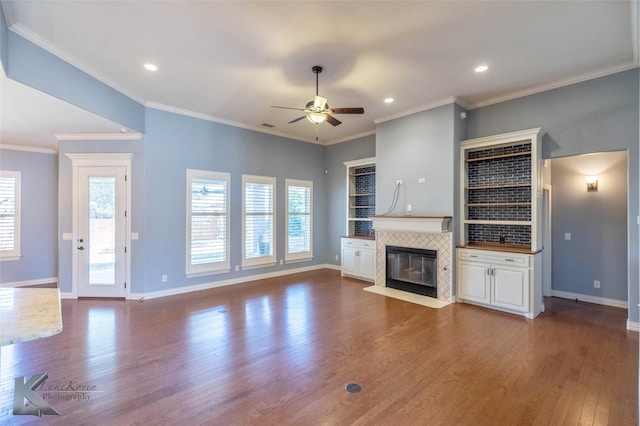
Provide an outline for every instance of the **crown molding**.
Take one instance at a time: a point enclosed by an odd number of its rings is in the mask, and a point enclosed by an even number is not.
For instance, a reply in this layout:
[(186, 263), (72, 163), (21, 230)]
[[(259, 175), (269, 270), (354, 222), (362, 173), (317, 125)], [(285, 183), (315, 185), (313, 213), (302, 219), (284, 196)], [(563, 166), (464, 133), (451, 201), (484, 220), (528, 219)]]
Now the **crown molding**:
[(55, 134), (54, 136), (57, 141), (89, 140), (141, 140), (143, 136), (139, 133), (102, 133), (104, 134), (96, 133), (90, 133), (88, 134)]
[(337, 139), (324, 143), (325, 146), (327, 146), (340, 143), (345, 142), (364, 137), (368, 136), (375, 135), (376, 132), (374, 128), (374, 130), (363, 132), (356, 134)]
[(144, 105), (145, 100), (128, 91), (122, 87), (111, 81), (99, 73), (85, 66), (78, 60), (74, 57), (66, 52), (58, 48), (48, 41), (19, 23), (15, 23), (9, 27), (10, 30), (34, 44), (69, 64), (99, 81), (135, 101)]
[(446, 105), (457, 103), (464, 108), (468, 109), (465, 105), (467, 104), (459, 98), (455, 97), (450, 97), (440, 100), (415, 108), (408, 110), (392, 115), (375, 119), (374, 122), (376, 125), (388, 121), (400, 118)]
[(36, 147), (8, 144), (0, 144), (0, 149), (1, 149), (30, 152), (48, 154), (56, 154), (58, 153), (57, 149), (51, 148)]
[(314, 140), (295, 137), (285, 133), (275, 131), (261, 127), (249, 125), (235, 121), (229, 120), (214, 116), (175, 107), (150, 101), (145, 104), (146, 107), (185, 116), (225, 125), (235, 127), (267, 134), (277, 136), (309, 143), (315, 143)]
[(625, 64), (606, 68), (590, 73), (583, 74), (566, 79), (560, 80), (554, 82), (532, 87), (518, 91), (512, 92), (495, 97), (470, 103), (468, 109), (475, 109), (500, 103), (559, 88), (587, 81), (630, 70), (638, 67), (638, 63), (633, 62)]

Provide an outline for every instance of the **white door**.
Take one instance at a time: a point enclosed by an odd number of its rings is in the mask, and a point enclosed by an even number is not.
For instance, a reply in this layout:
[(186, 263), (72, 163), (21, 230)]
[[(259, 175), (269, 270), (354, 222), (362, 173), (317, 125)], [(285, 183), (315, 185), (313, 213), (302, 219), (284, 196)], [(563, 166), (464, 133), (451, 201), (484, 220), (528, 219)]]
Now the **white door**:
[(127, 167), (111, 166), (109, 167), (77, 167), (77, 211), (75, 212), (77, 220), (77, 230), (74, 243), (76, 248), (77, 268), (76, 283), (79, 297), (126, 297), (126, 233), (127, 223), (126, 216), (127, 192), (126, 177)]

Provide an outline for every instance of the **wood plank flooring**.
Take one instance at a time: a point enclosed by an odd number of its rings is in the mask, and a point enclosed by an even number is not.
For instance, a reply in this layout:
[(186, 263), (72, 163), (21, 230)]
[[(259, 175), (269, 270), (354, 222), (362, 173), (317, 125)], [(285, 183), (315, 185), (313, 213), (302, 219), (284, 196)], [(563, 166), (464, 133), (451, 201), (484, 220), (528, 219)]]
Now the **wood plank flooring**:
[[(362, 291), (369, 283), (341, 277), (337, 271), (321, 270), (147, 301), (87, 300), (62, 300), (64, 332), (50, 338), (3, 347), (0, 362), (0, 424), (129, 425), (169, 424), (210, 425), (587, 425), (638, 425), (638, 334), (625, 330), (626, 310), (551, 298), (546, 301), (547, 310), (535, 321), (466, 304), (453, 304), (437, 310)], [(95, 386), (93, 393), (36, 392), (60, 412), (60, 416), (16, 416), (12, 415), (14, 378), (47, 371), (46, 388), (83, 385)], [(351, 382), (361, 385), (360, 393), (348, 393), (345, 387)]]

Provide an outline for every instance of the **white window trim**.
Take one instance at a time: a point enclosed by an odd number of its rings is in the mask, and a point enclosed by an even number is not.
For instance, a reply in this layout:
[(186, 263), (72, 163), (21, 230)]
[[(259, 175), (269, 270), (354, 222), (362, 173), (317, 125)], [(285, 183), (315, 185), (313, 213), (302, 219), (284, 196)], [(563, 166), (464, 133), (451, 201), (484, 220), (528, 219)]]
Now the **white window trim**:
[[(277, 264), (276, 227), (276, 196), (277, 178), (273, 177), (246, 175), (242, 175), (242, 269), (251, 269), (274, 266)], [(272, 255), (253, 258), (246, 258), (246, 222), (245, 189), (247, 183), (252, 183), (272, 185), (273, 189), (272, 201), (273, 211), (272, 250)]]
[(0, 250), (0, 261), (15, 261), (21, 258), (21, 220), (21, 171), (16, 171), (0, 170), (0, 176), (6, 178), (15, 178), (14, 196), (15, 198), (14, 202), (15, 204), (14, 217), (14, 246), (13, 250)]
[[(187, 278), (191, 278), (229, 272), (231, 268), (230, 265), (230, 175), (229, 173), (187, 169), (186, 189), (186, 196), (187, 200), (186, 207), (186, 274)], [(193, 179), (201, 179), (225, 181), (226, 183), (225, 209), (226, 221), (226, 228), (225, 232), (226, 238), (226, 255), (225, 260), (217, 262), (212, 262), (200, 264), (191, 264), (191, 220), (192, 216), (191, 211), (192, 208), (191, 183)]]
[[(285, 249), (285, 263), (295, 263), (313, 260), (313, 242), (314, 238), (313, 225), (313, 181), (292, 179), (285, 179), (286, 196), (285, 205), (286, 212)], [(310, 209), (309, 213), (310, 221), (310, 250), (305, 252), (289, 253), (289, 192), (289, 186), (309, 187), (310, 191)]]

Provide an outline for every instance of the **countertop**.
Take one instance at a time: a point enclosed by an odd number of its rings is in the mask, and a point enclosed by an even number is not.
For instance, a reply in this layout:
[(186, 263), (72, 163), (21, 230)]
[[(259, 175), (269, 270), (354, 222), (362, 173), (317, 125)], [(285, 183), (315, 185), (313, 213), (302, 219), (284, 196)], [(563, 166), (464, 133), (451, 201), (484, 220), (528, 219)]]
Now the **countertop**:
[(523, 246), (504, 244), (493, 244), (489, 243), (485, 244), (477, 243), (473, 243), (475, 244), (459, 245), (455, 246), (458, 248), (474, 249), (492, 251), (505, 252), (527, 254), (537, 254), (543, 250), (539, 250), (533, 251), (527, 246)]
[(55, 288), (0, 288), (0, 346), (12, 344), (47, 337), (60, 333), (63, 328), (62, 322), (59, 289)]

